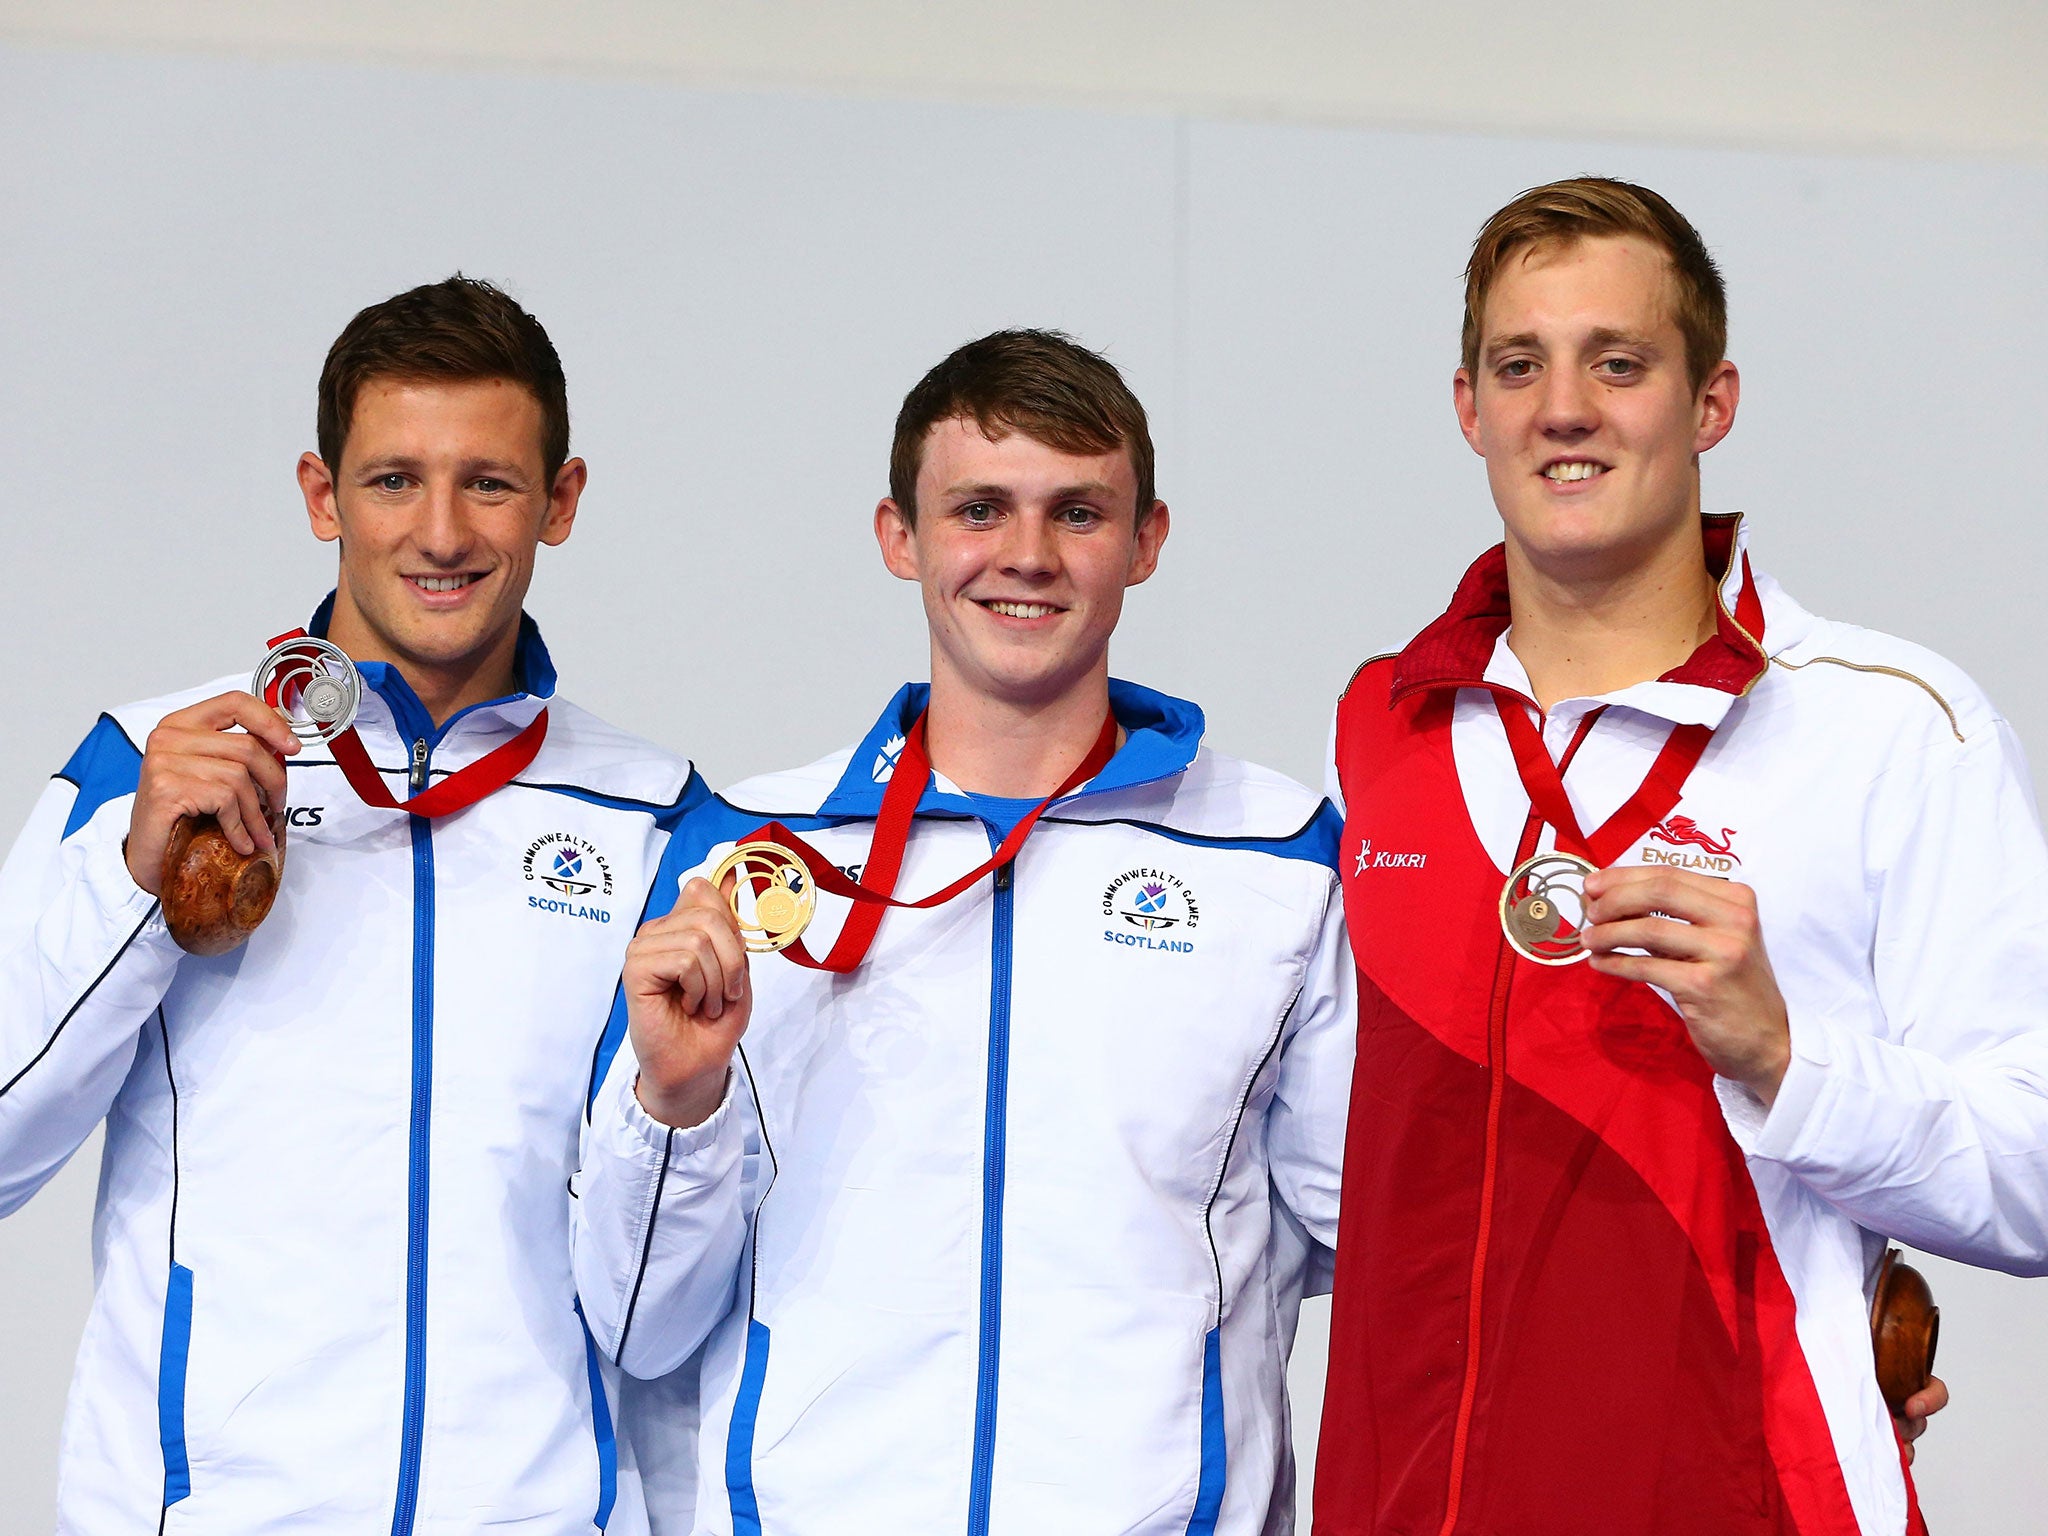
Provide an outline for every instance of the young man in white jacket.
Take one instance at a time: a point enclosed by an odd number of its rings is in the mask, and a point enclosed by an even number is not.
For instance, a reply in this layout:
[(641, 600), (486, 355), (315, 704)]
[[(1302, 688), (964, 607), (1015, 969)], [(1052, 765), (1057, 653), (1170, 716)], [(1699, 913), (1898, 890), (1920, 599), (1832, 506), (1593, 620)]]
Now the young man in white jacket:
[[(1331, 1241), (1353, 1029), (1327, 805), (1297, 784), (1205, 748), (1196, 706), (1109, 678), (1107, 652), (1126, 589), (1151, 575), (1167, 533), (1143, 410), (1108, 363), (1056, 334), (1006, 331), (960, 348), (905, 400), (876, 531), (887, 568), (921, 587), (931, 633), (931, 683), (901, 690), (862, 742), (813, 765), (741, 784), (685, 820), (657, 879), (652, 920), (629, 949), (614, 1026), (617, 1057), (597, 1098), (578, 1183), (577, 1280), (599, 1344), (636, 1375), (669, 1371), (702, 1344), (699, 1533), (1255, 1532), (1292, 1528), (1285, 1371), (1308, 1241)], [(802, 940), (807, 962), (747, 953), (727, 897), (702, 876), (758, 834), (807, 859), (783, 894), (840, 890)]]
[(1447, 611), (1396, 653), (1364, 663), (1338, 708), (1332, 768), (1345, 811), (1344, 890), (1359, 978), (1360, 1042), (1316, 1500), (1317, 1533), (1556, 1531), (1877, 1536), (1924, 1531), (1901, 1441), (1944, 1396), (1938, 1385), (1905, 1400), (1896, 1428), (1872, 1365), (1871, 1298), (1889, 1238), (2015, 1274), (2048, 1272), (2048, 865), (2023, 756), (2010, 728), (1969, 678), (1921, 646), (1809, 614), (1766, 574), (1743, 518), (1701, 513), (1699, 457), (1727, 436), (1739, 402), (1720, 277), (1697, 231), (1648, 188), (1589, 178), (1525, 192), (1486, 223), (1469, 265), (1457, 417), (1485, 466), (1505, 538), (1469, 569)]
[[(568, 537), (587, 471), (569, 452), (562, 368), (540, 324), (490, 285), (454, 277), (365, 309), (336, 340), (320, 379), (319, 448), (297, 468), (314, 535), (340, 544), (339, 581), (309, 626), (352, 657), (364, 682), (351, 769), (342, 742), (303, 745), (234, 677), (107, 713), (44, 795), (0, 876), (0, 1213), (28, 1200), (104, 1119), (106, 1139), (95, 1232), (96, 1289), (66, 1418), (58, 1498), (60, 1530), (78, 1533), (428, 1532), (494, 1527), (546, 1534), (644, 1529), (631, 1467), (620, 1468), (600, 1368), (574, 1304), (565, 1203), (595, 1048), (630, 931), (673, 824), (705, 792), (684, 763), (563, 701), (537, 628), (521, 613), (538, 546)], [(265, 809), (288, 806), (288, 853), (274, 910), (240, 949), (208, 959), (172, 942), (157, 899), (167, 841), (180, 815), (213, 813), (242, 853), (270, 846)], [(250, 658), (298, 615), (250, 611)]]

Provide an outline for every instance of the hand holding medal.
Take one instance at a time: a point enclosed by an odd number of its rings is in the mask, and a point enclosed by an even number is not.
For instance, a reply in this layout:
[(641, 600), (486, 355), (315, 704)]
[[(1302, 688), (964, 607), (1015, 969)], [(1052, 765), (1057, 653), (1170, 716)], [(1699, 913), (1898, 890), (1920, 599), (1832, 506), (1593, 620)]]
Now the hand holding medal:
[(360, 675), (344, 651), (325, 640), (295, 629), (272, 639), (248, 694), (228, 694), (166, 718), (149, 741), (126, 850), (130, 872), (143, 889), (160, 896), (171, 936), (190, 953), (223, 954), (243, 943), (269, 913), (282, 874), (285, 819), (284, 757), (306, 741), (324, 741), (355, 794), (368, 806), (431, 819), (456, 813), (500, 789), (533, 761), (546, 739), (549, 715), (543, 707), (525, 728), (480, 758), (401, 801), (390, 792), (352, 726), (362, 695)]
[[(748, 954), (777, 952), (807, 968), (847, 975), (862, 964), (888, 908), (930, 909), (950, 901), (1014, 860), (1046, 808), (1099, 774), (1116, 752), (1118, 729), (1113, 715), (1106, 714), (1094, 744), (1068, 777), (1013, 828), (987, 860), (921, 900), (900, 900), (893, 896), (918, 802), (932, 777), (924, 717), (912, 723), (884, 795), (861, 881), (852, 880), (782, 824), (772, 821), (735, 846), (707, 879), (691, 879), (670, 914), (645, 924), (628, 947), (622, 982), (640, 1077), (635, 1090), (648, 1114), (672, 1127), (694, 1127), (714, 1112), (723, 1094), (729, 1059), (751, 1012)], [(828, 955), (815, 959), (801, 942), (821, 890), (854, 903)]]
[(167, 926), (178, 945), (196, 955), (219, 955), (240, 946), (268, 914), (282, 877), (285, 837), (285, 758), (307, 740), (327, 740), (349, 726), (360, 698), (360, 682), (345, 653), (324, 641), (296, 634), (276, 641), (255, 673), (250, 692), (226, 694), (165, 718), (149, 738), (128, 841), (128, 861), (139, 885), (160, 897)]

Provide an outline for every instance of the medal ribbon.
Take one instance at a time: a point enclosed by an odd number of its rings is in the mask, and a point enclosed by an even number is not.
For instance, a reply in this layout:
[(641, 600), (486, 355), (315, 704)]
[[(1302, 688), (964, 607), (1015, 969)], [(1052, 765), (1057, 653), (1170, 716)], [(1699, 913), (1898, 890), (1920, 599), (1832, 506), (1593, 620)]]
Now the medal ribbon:
[(822, 960), (812, 956), (798, 938), (781, 952), (804, 967), (844, 974), (852, 972), (867, 955), (887, 908), (928, 909), (948, 902), (1015, 858), (1046, 808), (1100, 773), (1114, 755), (1118, 728), (1113, 713), (1108, 713), (1089, 753), (1057, 789), (1029, 811), (1004, 838), (989, 859), (929, 896), (916, 900), (898, 900), (894, 894), (916, 809), (932, 774), (923, 713), (910, 728), (884, 794), (862, 880), (852, 880), (780, 822), (771, 821), (742, 840), (767, 840), (800, 857), (816, 887), (855, 903), (830, 951)]
[[(1496, 690), (1493, 700), (1505, 729), (1521, 781), (1538, 816), (1556, 830), (1556, 848), (1605, 868), (1651, 827), (1658, 825), (1680, 800), (1685, 782), (1712, 738), (1712, 728), (1694, 723), (1674, 726), (1643, 782), (1621, 807), (1589, 834), (1582, 831), (1564, 788), (1561, 771), (1553, 761), (1522, 700), (1508, 693)], [(1746, 554), (1743, 559), (1744, 587), (1736, 605), (1735, 621), (1748, 637), (1760, 644), (1764, 630), (1764, 616)]]
[[(400, 802), (389, 791), (352, 726), (328, 742), (336, 762), (362, 802), (375, 808), (402, 810), (416, 816), (435, 818), (448, 815), (481, 801), (512, 780), (534, 760), (548, 732), (548, 712), (544, 707), (531, 723), (514, 736), (473, 763)], [(279, 678), (266, 687), (266, 702), (281, 710), (290, 702), (282, 697), (287, 679)], [(303, 629), (293, 629), (268, 641), (269, 649), (307, 634)]]

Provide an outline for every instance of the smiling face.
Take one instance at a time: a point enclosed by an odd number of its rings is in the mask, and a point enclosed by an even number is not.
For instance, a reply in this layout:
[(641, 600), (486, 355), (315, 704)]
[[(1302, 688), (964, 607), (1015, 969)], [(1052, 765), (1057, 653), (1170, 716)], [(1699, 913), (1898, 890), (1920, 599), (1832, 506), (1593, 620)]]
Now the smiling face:
[(1168, 529), (1168, 510), (1158, 502), (1141, 521), (1136, 514), (1136, 481), (1128, 452), (1120, 448), (1101, 455), (1072, 455), (1015, 431), (992, 442), (972, 420), (954, 416), (929, 429), (917, 478), (914, 522), (890, 499), (876, 509), (876, 534), (891, 573), (921, 585), (931, 635), (934, 697), (947, 693), (1025, 709), (1045, 708), (1106, 685), (1108, 644), (1121, 612), (1124, 590), (1151, 576)]
[(1454, 391), (1460, 424), (1470, 445), (1482, 455), (1512, 555), (1566, 579), (1605, 579), (1645, 566), (1678, 543), (1698, 540), (1699, 454), (1720, 441), (1732, 425), (1740, 386), (1734, 366), (1723, 360), (1694, 390), (1688, 375), (1684, 340), (1674, 316), (1671, 260), (1652, 242), (1627, 234), (1532, 246), (1510, 255), (1486, 296), (1475, 369), (1459, 369)]
[(396, 663), (437, 719), (465, 705), (510, 692), (520, 615), (539, 543), (560, 544), (570, 532), (586, 472), (581, 460), (570, 460), (549, 484), (542, 459), (540, 406), (530, 392), (511, 381), (372, 378), (356, 397), (337, 469), (307, 453), (298, 472), (316, 537), (341, 543), (341, 562), (330, 637), (356, 659)]

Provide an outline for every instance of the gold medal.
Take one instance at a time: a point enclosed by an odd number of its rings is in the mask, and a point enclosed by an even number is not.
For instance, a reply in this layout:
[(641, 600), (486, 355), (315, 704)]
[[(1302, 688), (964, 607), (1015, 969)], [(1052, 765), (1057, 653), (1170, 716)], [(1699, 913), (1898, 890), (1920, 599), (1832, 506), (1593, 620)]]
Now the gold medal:
[(1535, 963), (1552, 966), (1569, 965), (1590, 957), (1581, 937), (1585, 909), (1584, 880), (1597, 866), (1572, 854), (1554, 851), (1534, 856), (1517, 867), (1503, 887), (1499, 907), (1502, 930), (1516, 952)]
[(745, 948), (752, 953), (780, 952), (801, 937), (815, 913), (816, 893), (808, 868), (798, 856), (775, 842), (760, 840), (740, 843), (709, 876), (714, 887), (722, 889), (728, 873), (738, 876), (727, 900), (742, 933)]

